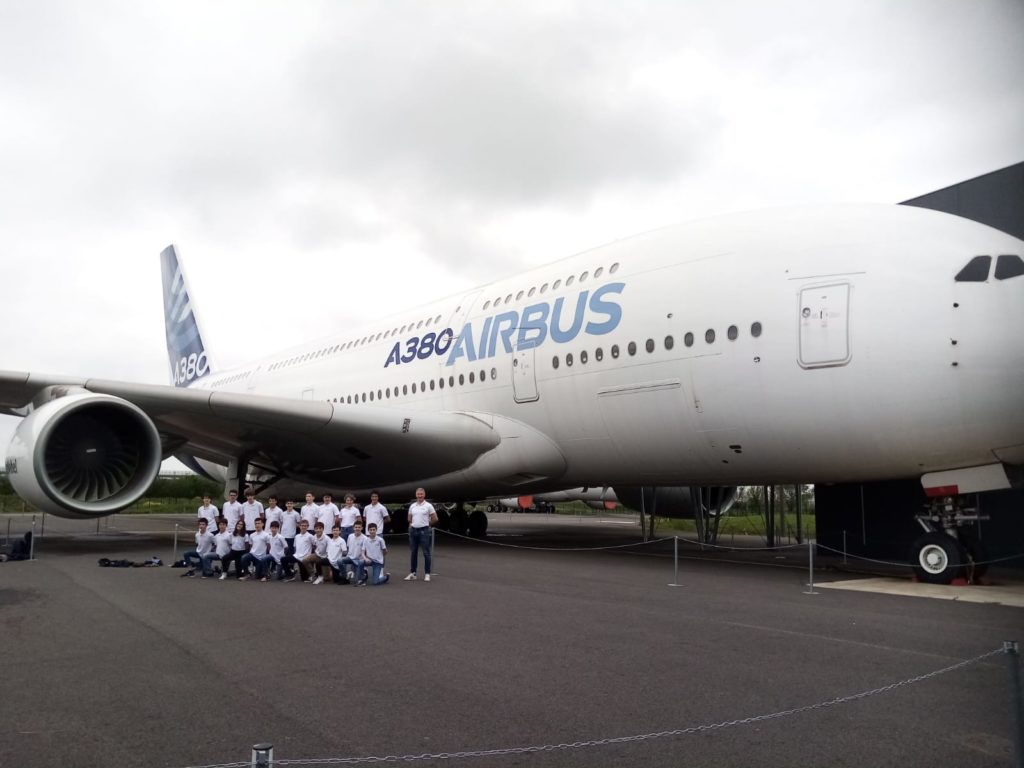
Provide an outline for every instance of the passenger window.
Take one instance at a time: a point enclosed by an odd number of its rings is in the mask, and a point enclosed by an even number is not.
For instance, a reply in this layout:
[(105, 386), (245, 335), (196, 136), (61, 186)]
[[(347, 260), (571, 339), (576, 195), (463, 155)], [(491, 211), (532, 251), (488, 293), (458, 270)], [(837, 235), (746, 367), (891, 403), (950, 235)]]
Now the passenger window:
[(535, 294), (536, 290), (536, 288), (535, 287), (531, 287), (528, 292), (527, 297), (531, 297)]
[(524, 291), (520, 290), (516, 295), (516, 301), (520, 301), (523, 297), (524, 295)]
[(585, 350), (580, 352), (580, 363), (582, 364), (586, 364), (588, 360), (588, 354)]
[(735, 325), (731, 325), (727, 330), (727, 335), (729, 340), (736, 340), (738, 336), (738, 330)]
[(597, 279), (603, 274), (603, 267), (600, 267), (595, 270), (594, 274), (594, 278)]
[(664, 342), (666, 350), (671, 350), (674, 346), (674, 338), (670, 335), (666, 336)]
[(603, 349), (599, 346), (595, 351), (595, 357), (597, 361), (599, 361), (603, 360)]
[(646, 342), (645, 346), (648, 353), (653, 353), (655, 348), (655, 344), (654, 340), (649, 338)]
[(580, 278), (580, 282), (583, 282), (587, 280), (589, 273), (586, 271), (581, 274)]
[(552, 290), (557, 290), (560, 288), (561, 284), (561, 280), (559, 279), (560, 280), (556, 280), (552, 286)]
[(559, 365), (559, 359), (557, 355), (552, 358), (552, 363), (553, 369), (558, 369)]
[(408, 395), (408, 386), (407, 384), (402, 386), (402, 394), (404, 395)]
[(762, 332), (762, 324), (759, 322), (754, 322), (751, 326), (751, 335), (756, 338), (760, 336)]
[(448, 383), (448, 384), (450, 388), (454, 387), (454, 376), (449, 376)]
[(955, 277), (955, 281), (960, 282), (984, 282), (987, 280), (991, 262), (991, 256), (976, 256), (969, 261), (960, 271)]
[(570, 287), (574, 282), (575, 278), (574, 276), (569, 276), (566, 280), (566, 287)]
[(432, 392), (435, 388), (435, 381), (432, 379), (430, 382), (429, 387)]
[(412, 394), (413, 393), (414, 395), (417, 391), (417, 385), (414, 381), (411, 387)]
[(506, 304), (510, 303), (512, 299), (512, 294), (510, 293), (505, 297), (504, 302)]
[(480, 383), (484, 383), (486, 379), (486, 372), (482, 369), (479, 374), (479, 379)]
[(496, 380), (497, 376), (497, 371), (493, 366), (490, 372), (491, 378), (492, 380)]
[(618, 345), (613, 345), (611, 348), (611, 354), (613, 359), (617, 359), (619, 356), (619, 349)]
[(570, 367), (573, 365), (573, 356), (571, 353), (567, 353), (566, 358), (566, 365)]
[(614, 274), (618, 271), (619, 267), (619, 263), (614, 263), (609, 269), (609, 274)]
[(637, 349), (636, 342), (629, 342), (627, 349), (630, 356), (635, 356)]
[(542, 294), (546, 292), (548, 288), (548, 285), (549, 284), (545, 283), (541, 286), (540, 291)]
[(464, 385), (465, 381), (465, 379), (464, 374), (460, 374), (459, 377), (459, 384), (460, 386)]
[(705, 339), (706, 343), (710, 344), (714, 343), (716, 335), (714, 329), (708, 329), (705, 334)]
[(475, 383), (475, 373), (471, 371), (469, 375), (469, 382), (470, 384)]
[(1011, 278), (1024, 274), (1024, 262), (1019, 255), (1000, 255), (998, 257), (995, 272), (995, 279), (1002, 280)]

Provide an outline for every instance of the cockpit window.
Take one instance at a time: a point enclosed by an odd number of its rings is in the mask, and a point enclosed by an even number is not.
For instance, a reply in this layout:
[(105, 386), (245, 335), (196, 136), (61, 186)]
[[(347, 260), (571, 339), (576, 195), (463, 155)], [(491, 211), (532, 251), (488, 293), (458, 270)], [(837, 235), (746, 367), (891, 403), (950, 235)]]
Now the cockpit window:
[(960, 271), (954, 279), (958, 282), (984, 282), (987, 280), (991, 263), (991, 256), (976, 256), (969, 261)]
[(998, 257), (995, 272), (995, 279), (1002, 280), (1022, 275), (1024, 275), (1024, 262), (1019, 255), (1000, 255)]

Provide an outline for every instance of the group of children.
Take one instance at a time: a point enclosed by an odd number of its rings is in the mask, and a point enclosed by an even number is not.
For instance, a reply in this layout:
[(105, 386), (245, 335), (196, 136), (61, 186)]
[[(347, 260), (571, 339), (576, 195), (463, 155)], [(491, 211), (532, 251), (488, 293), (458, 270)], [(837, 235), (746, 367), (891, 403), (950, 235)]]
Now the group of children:
[[(204, 505), (199, 508), (195, 548), (185, 553), (186, 576), (194, 576), (196, 567), (200, 567), (202, 579), (215, 577), (214, 564), (219, 561), (221, 568), (220, 580), (227, 579), (233, 562), (236, 578), (243, 581), (251, 576), (264, 582), (271, 580), (294, 581), (296, 568), (303, 583), (321, 584), (330, 579), (334, 584), (375, 585), (387, 583), (391, 575), (383, 570), (387, 548), (382, 535), (383, 522), (390, 519), (375, 493), (367, 509), (367, 534), (363, 533), (362, 517), (351, 496), (346, 496), (346, 506), (340, 511), (326, 496), (323, 505), (312, 504), (312, 494), (307, 494), (307, 506), (300, 515), (289, 501), (284, 511), (276, 507), (276, 499), (271, 498), (266, 511), (250, 492), (246, 505), (238, 504), (233, 491), (224, 506), (224, 514), (219, 516), (209, 497), (204, 497)], [(308, 506), (316, 510), (315, 523), (306, 514)], [(210, 531), (211, 521), (215, 521), (217, 533)], [(264, 529), (265, 521), (269, 521), (269, 530)], [(326, 525), (330, 525), (330, 535), (326, 534)], [(235, 522), (229, 531), (231, 517)]]

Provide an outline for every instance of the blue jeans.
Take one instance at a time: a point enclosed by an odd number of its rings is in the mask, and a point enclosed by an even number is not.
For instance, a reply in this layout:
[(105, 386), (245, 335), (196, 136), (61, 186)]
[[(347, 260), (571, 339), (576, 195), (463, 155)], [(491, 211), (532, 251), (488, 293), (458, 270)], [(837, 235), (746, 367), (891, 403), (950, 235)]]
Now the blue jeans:
[(243, 571), (248, 568), (249, 563), (255, 563), (256, 578), (263, 578), (266, 574), (267, 567), (274, 560), (270, 554), (260, 556), (256, 556), (250, 553), (247, 553), (242, 556), (241, 560)]
[(387, 583), (389, 577), (383, 575), (383, 563), (378, 563), (372, 560), (370, 564), (371, 572), (371, 578), (369, 583), (372, 585), (377, 585)]
[(411, 560), (410, 573), (416, 574), (418, 567), (418, 551), (422, 548), (424, 559), (424, 564), (425, 574), (431, 574), (431, 530), (429, 525), (418, 528), (409, 528), (409, 535), (411, 554)]
[[(211, 567), (212, 560), (216, 558), (215, 554), (203, 556), (199, 554), (197, 550), (190, 550), (184, 553), (183, 559), (187, 567), (193, 570), (196, 565), (201, 565), (203, 575), (209, 576), (213, 574), (212, 565)], [(191, 561), (196, 560), (195, 566)]]
[(344, 577), (348, 569), (345, 566), (351, 566), (354, 577), (356, 583), (366, 576), (363, 563), (361, 557), (356, 559), (346, 556), (339, 561), (339, 569)]

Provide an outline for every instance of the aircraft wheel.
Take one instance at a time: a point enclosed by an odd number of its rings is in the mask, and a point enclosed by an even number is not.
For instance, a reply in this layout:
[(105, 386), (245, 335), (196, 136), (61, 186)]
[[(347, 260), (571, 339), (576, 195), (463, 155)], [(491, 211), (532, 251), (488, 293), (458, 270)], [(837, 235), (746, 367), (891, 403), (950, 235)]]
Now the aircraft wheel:
[(476, 509), (470, 514), (468, 523), (469, 535), (474, 538), (485, 538), (488, 525), (488, 519), (486, 514), (483, 510)]
[(449, 516), (449, 531), (462, 536), (466, 536), (467, 526), (467, 518), (465, 510), (461, 508), (453, 509)]
[(947, 534), (939, 532), (929, 532), (918, 538), (912, 546), (911, 557), (917, 577), (921, 582), (940, 584), (948, 584), (959, 575), (966, 557), (966, 552), (960, 542)]
[(978, 578), (984, 576), (987, 572), (989, 568), (988, 560), (989, 554), (983, 542), (972, 536), (967, 538), (964, 543), (969, 558), (965, 562), (966, 567), (973, 578)]
[(444, 531), (450, 530), (451, 520), (451, 515), (447, 509), (441, 507), (436, 509), (438, 520), (436, 527)]

